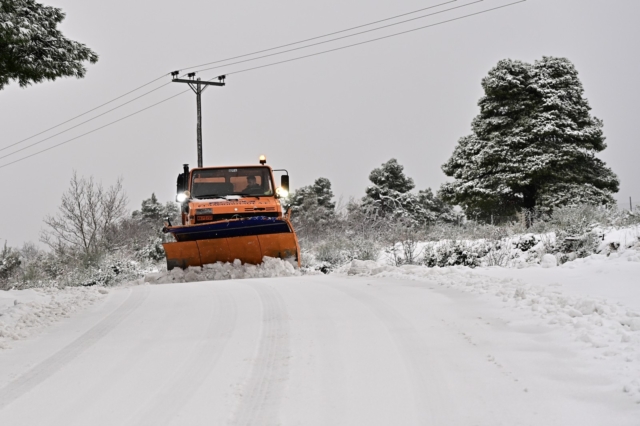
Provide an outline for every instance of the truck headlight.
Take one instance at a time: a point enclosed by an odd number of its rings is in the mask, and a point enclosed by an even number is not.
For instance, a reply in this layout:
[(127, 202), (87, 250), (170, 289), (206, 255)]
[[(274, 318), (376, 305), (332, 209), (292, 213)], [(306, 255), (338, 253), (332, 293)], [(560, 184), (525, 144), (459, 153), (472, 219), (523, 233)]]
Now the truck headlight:
[(279, 187), (276, 189), (276, 193), (279, 197), (283, 198), (287, 198), (289, 194), (289, 192), (285, 189), (281, 187)]
[(190, 193), (189, 191), (185, 191), (177, 194), (176, 199), (177, 202), (182, 203), (189, 199), (190, 197)]

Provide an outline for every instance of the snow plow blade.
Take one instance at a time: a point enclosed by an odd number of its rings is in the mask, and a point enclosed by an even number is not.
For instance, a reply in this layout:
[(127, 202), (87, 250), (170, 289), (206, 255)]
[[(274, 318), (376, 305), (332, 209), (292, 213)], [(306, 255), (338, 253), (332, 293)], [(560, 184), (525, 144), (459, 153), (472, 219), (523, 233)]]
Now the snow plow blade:
[(283, 259), (294, 258), (300, 267), (300, 251), (297, 238), (288, 219), (279, 218), (256, 217), (252, 218), (221, 221), (192, 226), (186, 226), (166, 227), (164, 231), (172, 233), (177, 241), (163, 244), (167, 261), (167, 269), (184, 268), (219, 262), (232, 262), (238, 258), (242, 263), (255, 264), (261, 264), (264, 256), (279, 258)]

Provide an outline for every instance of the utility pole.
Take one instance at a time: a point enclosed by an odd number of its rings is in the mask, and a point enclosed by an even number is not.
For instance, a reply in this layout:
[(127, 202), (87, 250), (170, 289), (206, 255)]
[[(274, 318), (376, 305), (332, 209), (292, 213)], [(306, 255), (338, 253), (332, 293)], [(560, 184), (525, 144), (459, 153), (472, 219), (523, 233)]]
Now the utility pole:
[(200, 78), (194, 79), (196, 73), (194, 72), (187, 74), (190, 79), (181, 79), (177, 78), (179, 71), (175, 71), (171, 73), (172, 78), (172, 82), (185, 83), (193, 90), (196, 95), (197, 105), (197, 143), (198, 167), (203, 167), (202, 152), (202, 129), (201, 106), (201, 93), (209, 86), (225, 86), (224, 80), (226, 76), (222, 75), (218, 77), (219, 82), (207, 81), (202, 81)]

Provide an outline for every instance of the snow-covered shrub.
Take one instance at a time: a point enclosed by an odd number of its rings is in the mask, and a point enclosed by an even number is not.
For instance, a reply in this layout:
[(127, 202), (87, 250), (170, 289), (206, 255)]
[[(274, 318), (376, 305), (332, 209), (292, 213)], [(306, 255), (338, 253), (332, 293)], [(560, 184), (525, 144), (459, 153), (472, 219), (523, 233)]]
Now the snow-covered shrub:
[(387, 256), (390, 261), (394, 266), (420, 264), (421, 262), (420, 256), (422, 252), (418, 239), (408, 238), (400, 241), (389, 246), (384, 249)]
[(555, 227), (557, 242), (557, 248), (560, 255), (560, 261), (563, 263), (574, 258), (583, 258), (596, 252), (603, 235), (598, 232), (598, 227), (610, 225), (617, 221), (618, 210), (607, 206), (597, 206), (586, 204), (567, 206), (555, 209), (551, 215), (550, 223)]
[(512, 261), (513, 254), (511, 244), (506, 244), (502, 242), (498, 242), (493, 245), (482, 259), (484, 264), (487, 266), (494, 266), (507, 267), (511, 259)]
[(425, 233), (422, 227), (418, 226), (411, 219), (399, 219), (390, 223), (385, 234), (386, 246), (384, 250), (390, 262), (395, 266), (399, 266), (405, 264), (417, 264), (421, 263), (421, 256), (422, 250), (420, 242), (425, 240)]
[[(316, 264), (313, 268), (318, 270), (329, 271), (350, 262), (355, 259), (362, 260), (376, 260), (379, 254), (381, 247), (375, 240), (367, 239), (357, 236), (342, 236), (334, 235), (334, 236), (312, 246), (313, 258)], [(303, 255), (303, 263), (305, 261)]]
[(315, 256), (317, 260), (330, 269), (331, 269), (349, 262), (353, 259), (349, 250), (348, 249), (348, 240), (340, 238), (333, 238), (324, 242), (323, 242), (315, 247)]
[(521, 236), (519, 240), (515, 243), (515, 247), (523, 252), (525, 252), (529, 250), (535, 246), (540, 241), (532, 234), (527, 234), (522, 236)]
[(122, 282), (131, 281), (144, 276), (145, 269), (142, 264), (133, 261), (124, 257), (114, 256), (110, 256), (97, 263), (84, 268), (75, 268), (59, 280), (62, 286), (75, 286), (79, 285), (86, 286), (99, 285), (106, 286), (110, 286), (118, 284)]
[(164, 249), (162, 245), (163, 241), (161, 237), (151, 237), (146, 244), (139, 247), (134, 248), (135, 252), (135, 256), (137, 259), (142, 261), (149, 260), (157, 262), (161, 262), (165, 260), (165, 253)]
[(8, 284), (11, 277), (15, 274), (19, 267), (21, 263), (20, 258), (18, 252), (11, 248), (7, 246), (6, 240), (4, 246), (0, 254), (0, 289), (5, 289), (4, 287)]
[(631, 211), (629, 210), (625, 210), (621, 213), (620, 218), (620, 224), (623, 226), (631, 226), (640, 224), (640, 205), (636, 205), (635, 209)]
[(554, 210), (550, 217), (550, 224), (554, 227), (557, 232), (572, 236), (579, 235), (592, 231), (596, 226), (603, 225), (611, 225), (615, 220), (618, 213), (616, 208), (605, 206), (596, 206), (588, 204), (581, 204), (577, 205), (572, 205), (558, 208)]
[(454, 266), (467, 266), (473, 268), (481, 265), (481, 260), (491, 249), (485, 244), (478, 244), (474, 245), (467, 241), (449, 241), (435, 246), (430, 250), (425, 250), (423, 258), (423, 264), (429, 267), (433, 267), (437, 266), (441, 267)]

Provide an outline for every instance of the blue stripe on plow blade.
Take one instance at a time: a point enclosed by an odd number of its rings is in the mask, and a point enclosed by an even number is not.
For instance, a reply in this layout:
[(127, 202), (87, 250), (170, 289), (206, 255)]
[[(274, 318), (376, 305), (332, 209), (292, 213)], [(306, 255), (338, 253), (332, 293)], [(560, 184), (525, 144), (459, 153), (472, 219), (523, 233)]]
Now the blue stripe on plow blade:
[(252, 217), (246, 219), (206, 223), (197, 225), (166, 228), (162, 231), (173, 234), (178, 242), (223, 238), (270, 234), (283, 233), (288, 233), (292, 232), (287, 223), (282, 219), (266, 217)]

